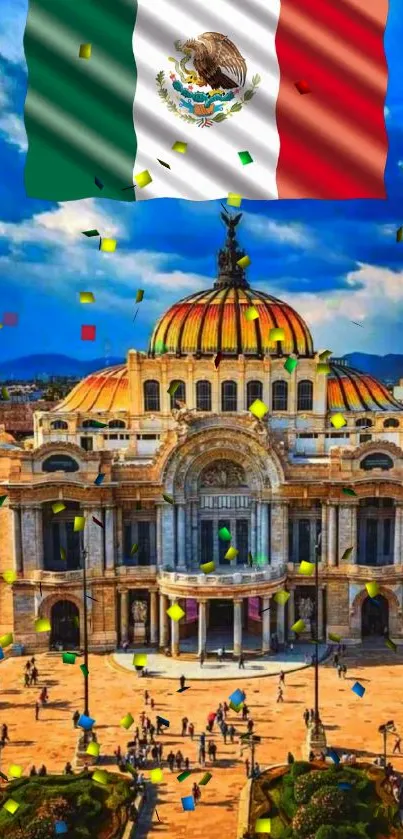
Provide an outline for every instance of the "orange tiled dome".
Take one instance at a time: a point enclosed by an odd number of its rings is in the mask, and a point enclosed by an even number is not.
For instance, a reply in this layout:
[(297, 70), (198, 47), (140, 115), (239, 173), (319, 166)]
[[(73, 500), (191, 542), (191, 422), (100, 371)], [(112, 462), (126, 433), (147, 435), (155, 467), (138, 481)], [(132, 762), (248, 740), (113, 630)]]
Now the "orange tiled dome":
[[(221, 352), (226, 355), (262, 356), (266, 353), (285, 355), (292, 353), (307, 357), (314, 355), (312, 338), (307, 326), (299, 314), (286, 303), (262, 292), (253, 290), (248, 287), (226, 285), (203, 291), (189, 296), (174, 304), (157, 322), (150, 341), (149, 353), (152, 357), (159, 352), (159, 347), (164, 345), (165, 351), (179, 355), (191, 353), (201, 356)], [(285, 336), (283, 342), (269, 341), (270, 329), (280, 327), (284, 329)], [(245, 314), (249, 306), (254, 306), (260, 317), (249, 321)]]
[(403, 405), (396, 400), (382, 383), (369, 374), (360, 372), (343, 364), (334, 363), (330, 362), (331, 371), (327, 381), (327, 392), (328, 410), (333, 411), (403, 411)]
[(102, 411), (107, 412), (129, 410), (129, 395), (128, 374), (127, 365), (121, 365), (96, 372), (88, 376), (76, 385), (68, 395), (53, 409), (53, 413), (58, 413)]

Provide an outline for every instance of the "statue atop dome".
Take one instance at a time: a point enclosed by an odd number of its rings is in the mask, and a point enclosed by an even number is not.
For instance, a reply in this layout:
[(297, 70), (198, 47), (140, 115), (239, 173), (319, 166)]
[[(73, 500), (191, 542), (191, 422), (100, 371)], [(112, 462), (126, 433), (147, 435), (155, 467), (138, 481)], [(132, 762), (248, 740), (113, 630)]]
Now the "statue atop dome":
[(234, 216), (228, 212), (226, 208), (222, 205), (224, 210), (220, 215), (225, 224), (227, 229), (227, 238), (224, 247), (218, 252), (218, 277), (217, 281), (214, 285), (215, 288), (220, 288), (228, 286), (249, 287), (246, 280), (244, 268), (237, 264), (240, 259), (246, 255), (245, 251), (239, 248), (236, 238), (236, 229), (242, 217), (242, 212)]

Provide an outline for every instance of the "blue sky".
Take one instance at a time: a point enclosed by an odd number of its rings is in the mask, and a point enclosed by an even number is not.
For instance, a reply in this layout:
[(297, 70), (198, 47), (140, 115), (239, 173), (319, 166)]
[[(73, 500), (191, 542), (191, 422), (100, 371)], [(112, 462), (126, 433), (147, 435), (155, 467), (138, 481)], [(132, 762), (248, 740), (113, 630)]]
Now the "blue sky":
[[(220, 202), (188, 202), (164, 199), (128, 204), (98, 199), (60, 204), (26, 199), (23, 178), (26, 144), (23, 111), (26, 88), (26, 69), (22, 41), (27, 11), (27, 0), (1, 0), (0, 33), (0, 268), (1, 310), (19, 313), (19, 327), (0, 330), (0, 350), (2, 361), (30, 353), (57, 352), (84, 358), (124, 355), (130, 347), (144, 350), (157, 317), (177, 299), (214, 283), (217, 251), (225, 234), (219, 216)], [(403, 21), (399, 0), (391, 0), (385, 46), (390, 74), (385, 114), (389, 138), (389, 154), (386, 172), (388, 200), (332, 202), (299, 201), (243, 202), (244, 217), (238, 238), (253, 262), (247, 274), (251, 286), (287, 300), (306, 318), (317, 348), (330, 347), (336, 355), (357, 351), (381, 354), (403, 353), (403, 275), (402, 266), (403, 244), (396, 244), (396, 228), (403, 224), (403, 101), (401, 93), (401, 45), (403, 41)], [(115, 255), (99, 254), (96, 240), (84, 239), (80, 231), (94, 227), (119, 240)], [(97, 327), (97, 342), (80, 341), (81, 323), (94, 323)], [(78, 291), (92, 290), (96, 298), (95, 306), (79, 306)], [(134, 299), (138, 287), (146, 292), (133, 326)], [(352, 324), (353, 320), (363, 323), (363, 329)]]

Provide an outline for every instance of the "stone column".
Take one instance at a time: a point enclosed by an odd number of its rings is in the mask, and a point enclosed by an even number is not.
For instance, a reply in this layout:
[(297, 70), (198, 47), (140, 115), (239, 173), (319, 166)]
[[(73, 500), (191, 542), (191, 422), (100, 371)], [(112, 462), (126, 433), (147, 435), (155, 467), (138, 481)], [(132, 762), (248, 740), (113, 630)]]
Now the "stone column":
[(295, 622), (295, 590), (292, 588), (289, 589), (290, 597), (288, 601), (288, 622), (289, 634), (291, 629)]
[(234, 644), (233, 642), (234, 650), (234, 655), (239, 656), (242, 650), (242, 600), (234, 600)]
[(324, 503), (322, 503), (321, 508), (321, 550), (319, 554), (319, 558), (323, 566), (327, 564), (328, 558), (328, 513), (329, 507)]
[(22, 507), (21, 529), (23, 562), (24, 571), (27, 573), (40, 569), (38, 548), (36, 540), (37, 534), (37, 513), (36, 509), (32, 507)]
[[(192, 516), (191, 537), (192, 553), (191, 562), (191, 566), (195, 567), (199, 567), (199, 550), (198, 527), (198, 502), (194, 501), (192, 504)], [(218, 564), (218, 557), (217, 562)]]
[(280, 605), (281, 604), (276, 604), (277, 610), (277, 634), (278, 640), (280, 644), (284, 643), (284, 637), (285, 615), (285, 607)]
[(162, 508), (160, 504), (156, 504), (156, 559), (157, 567), (161, 567), (163, 565), (162, 544)]
[(106, 570), (114, 570), (115, 562), (115, 509), (112, 505), (105, 508), (105, 564)]
[(121, 506), (118, 506), (116, 512), (116, 531), (117, 540), (117, 564), (122, 566), (124, 559), (124, 548), (123, 525), (123, 510)]
[(158, 644), (158, 594), (156, 590), (151, 590), (150, 595), (150, 642), (153, 646)]
[(42, 569), (44, 568), (44, 556), (43, 533), (43, 527), (42, 506), (38, 504), (35, 508), (35, 534), (36, 546), (37, 568)]
[(206, 601), (200, 599), (198, 602), (198, 655), (205, 651), (206, 645), (207, 632), (206, 615)]
[[(180, 653), (179, 630), (179, 621), (171, 619), (171, 653), (172, 657), (178, 657)], [(177, 604), (177, 598), (170, 598), (171, 604), (169, 605), (173, 605)]]
[(328, 511), (328, 562), (329, 566), (334, 567), (337, 565), (337, 539), (336, 541), (337, 529), (336, 524), (337, 508), (335, 504), (330, 504)]
[(121, 591), (120, 596), (120, 637), (121, 644), (128, 640), (128, 634), (129, 616), (128, 612), (129, 606), (129, 592), (127, 589)]
[(178, 569), (186, 569), (186, 538), (185, 515), (185, 503), (181, 503), (177, 505), (177, 549)]
[(321, 640), (323, 639), (323, 634), (324, 612), (324, 604), (325, 588), (320, 586), (318, 590), (318, 639)]
[[(339, 562), (344, 565), (355, 565), (357, 562), (357, 554), (356, 550), (357, 542), (357, 505), (349, 504), (343, 504), (339, 505)], [(350, 547), (354, 547), (350, 558), (342, 562), (343, 553)]]
[(399, 502), (395, 502), (395, 514), (394, 537), (394, 556), (393, 561), (395, 565), (402, 565), (402, 554), (401, 547), (403, 532), (403, 516), (402, 518), (403, 508)]
[(12, 512), (12, 523), (13, 545), (13, 566), (17, 572), (23, 572), (22, 546), (21, 517), (21, 510), (19, 507), (10, 505)]
[(261, 555), (265, 558), (266, 562), (269, 562), (270, 556), (270, 551), (268, 541), (268, 506), (266, 502), (262, 502), (261, 507)]
[(276, 501), (271, 504), (271, 566), (280, 570), (288, 561), (288, 505), (283, 502)]
[(257, 550), (257, 521), (256, 504), (256, 500), (252, 499), (251, 504), (251, 531), (250, 542), (251, 548), (250, 548), (253, 558), (257, 557), (256, 556)]
[(165, 648), (168, 644), (169, 632), (169, 616), (167, 615), (168, 603), (168, 599), (166, 595), (160, 593), (159, 607), (159, 644), (161, 648)]
[(256, 501), (256, 555), (260, 557), (262, 550), (261, 528), (262, 516), (262, 505), (260, 501)]
[(175, 509), (173, 504), (165, 503), (162, 507), (163, 528), (162, 531), (162, 544), (163, 548), (162, 553), (164, 566), (170, 565), (173, 569), (175, 566), (175, 538), (174, 515)]
[(262, 653), (264, 654), (270, 651), (270, 625), (271, 605), (270, 607), (271, 596), (267, 596), (262, 598)]
[(104, 568), (104, 529), (93, 521), (93, 516), (103, 523), (103, 512), (102, 508), (96, 508), (88, 506), (83, 509), (82, 515), (84, 515), (86, 520), (84, 532), (84, 546), (87, 551), (87, 569), (90, 571), (96, 571), (97, 575), (102, 575)]

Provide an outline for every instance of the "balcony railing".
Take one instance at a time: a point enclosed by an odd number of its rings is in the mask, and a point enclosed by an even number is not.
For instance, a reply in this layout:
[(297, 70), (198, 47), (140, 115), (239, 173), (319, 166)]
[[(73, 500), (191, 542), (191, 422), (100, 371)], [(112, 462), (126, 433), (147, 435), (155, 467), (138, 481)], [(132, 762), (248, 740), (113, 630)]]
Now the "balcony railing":
[(244, 569), (240, 567), (230, 573), (226, 567), (215, 569), (215, 573), (209, 574), (197, 573), (196, 569), (192, 572), (191, 570), (187, 571), (159, 569), (158, 574), (159, 578), (168, 582), (174, 582), (180, 586), (196, 585), (201, 586), (222, 586), (236, 584), (240, 585), (247, 584), (255, 585), (262, 584), (271, 580), (277, 580), (286, 574), (286, 565), (272, 567), (271, 566), (255, 571), (248, 568)]

